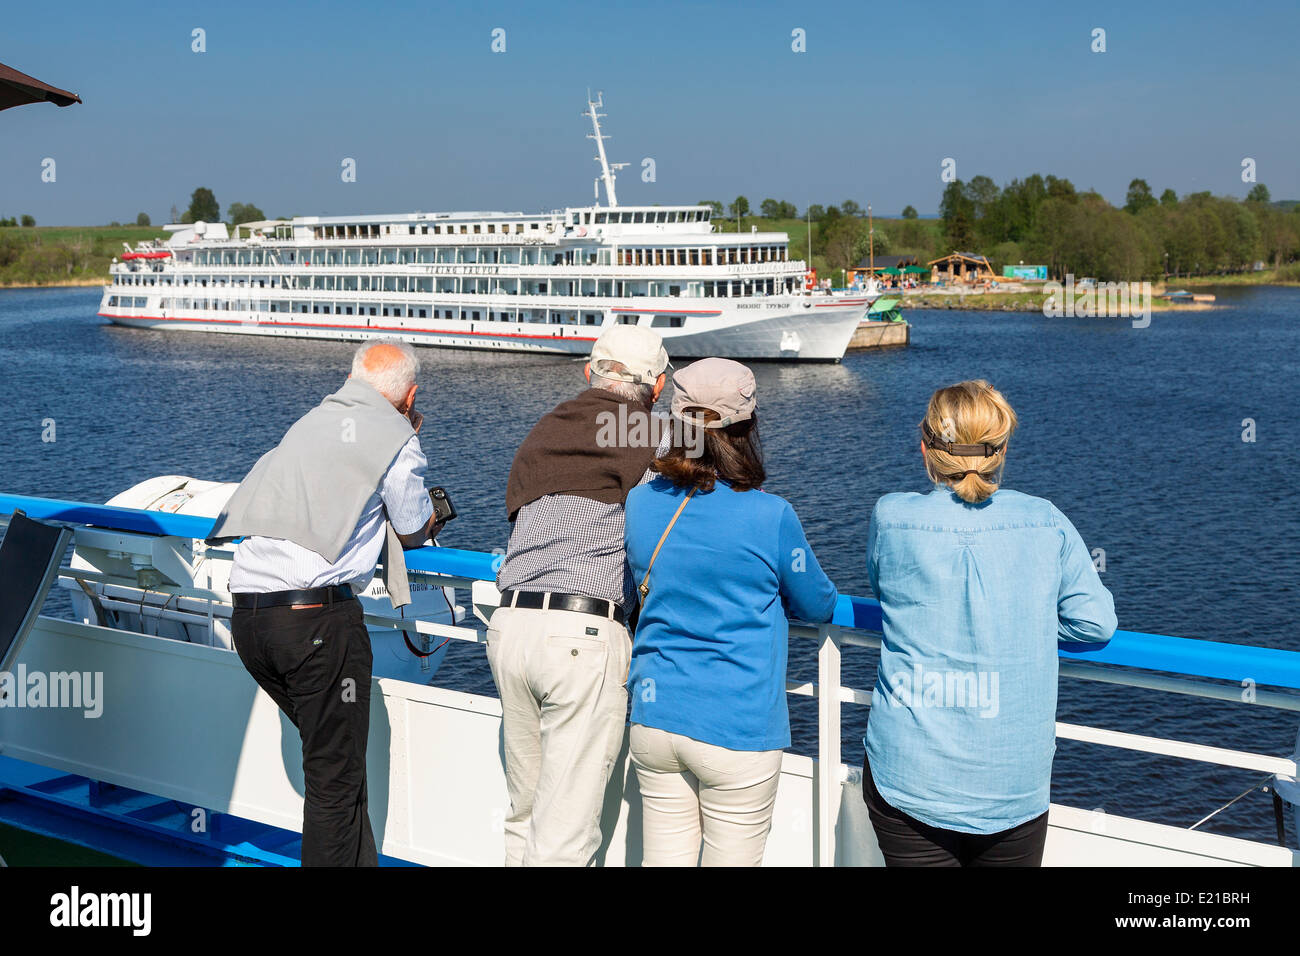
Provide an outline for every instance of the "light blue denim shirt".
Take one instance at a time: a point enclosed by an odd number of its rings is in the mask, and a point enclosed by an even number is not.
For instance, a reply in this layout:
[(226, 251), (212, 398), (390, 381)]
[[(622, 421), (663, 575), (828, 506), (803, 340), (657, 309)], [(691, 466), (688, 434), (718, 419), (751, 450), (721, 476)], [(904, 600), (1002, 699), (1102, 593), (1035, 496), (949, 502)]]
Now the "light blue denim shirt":
[(888, 804), (931, 826), (968, 833), (995, 833), (1031, 820), (1048, 810), (1058, 681), (1058, 641), (1107, 642), (1117, 627), (1112, 596), (1100, 581), (1086, 546), (1069, 520), (1050, 501), (1003, 489), (978, 505), (967, 504), (943, 485), (926, 494), (899, 493), (882, 496), (871, 515), (867, 555), (868, 578), (882, 606), (883, 642), (865, 743), (873, 781)]

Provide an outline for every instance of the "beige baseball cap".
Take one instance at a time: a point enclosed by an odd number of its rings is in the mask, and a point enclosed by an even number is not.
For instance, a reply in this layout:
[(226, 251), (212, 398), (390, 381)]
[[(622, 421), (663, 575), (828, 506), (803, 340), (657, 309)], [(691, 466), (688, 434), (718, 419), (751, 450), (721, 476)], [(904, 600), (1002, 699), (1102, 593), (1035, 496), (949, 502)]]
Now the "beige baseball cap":
[[(743, 364), (724, 358), (705, 358), (683, 368), (672, 375), (675, 388), (670, 414), (680, 419), (706, 428), (719, 429), (751, 418), (756, 408), (756, 384), (752, 371)], [(685, 410), (694, 407), (706, 408), (718, 413), (719, 419), (709, 422), (703, 422), (687, 414)]]
[[(590, 357), (592, 371), (606, 378), (644, 384), (653, 384), (668, 366), (668, 355), (663, 346), (661, 336), (650, 329), (632, 325), (615, 324), (605, 329), (594, 344)], [(608, 364), (612, 362), (622, 364), (628, 371), (624, 372), (610, 370)]]

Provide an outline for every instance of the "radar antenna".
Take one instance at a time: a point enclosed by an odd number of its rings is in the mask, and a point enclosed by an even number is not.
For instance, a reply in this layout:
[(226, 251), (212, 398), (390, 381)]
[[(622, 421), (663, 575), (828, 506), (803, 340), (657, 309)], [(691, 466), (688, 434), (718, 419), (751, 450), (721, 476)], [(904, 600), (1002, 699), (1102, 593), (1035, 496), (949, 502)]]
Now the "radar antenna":
[(604, 140), (609, 138), (601, 133), (599, 120), (606, 114), (597, 112), (603, 108), (603, 91), (598, 91), (596, 100), (592, 101), (588, 92), (588, 109), (584, 115), (589, 117), (593, 126), (593, 134), (588, 134), (588, 138), (595, 140), (599, 154), (594, 158), (601, 164), (602, 176), (597, 180), (596, 199), (599, 195), (599, 183), (603, 181), (606, 190), (607, 204), (610, 208), (618, 206), (615, 188), (616, 170), (627, 167), (628, 163), (616, 163), (612, 164), (608, 162), (604, 146)]

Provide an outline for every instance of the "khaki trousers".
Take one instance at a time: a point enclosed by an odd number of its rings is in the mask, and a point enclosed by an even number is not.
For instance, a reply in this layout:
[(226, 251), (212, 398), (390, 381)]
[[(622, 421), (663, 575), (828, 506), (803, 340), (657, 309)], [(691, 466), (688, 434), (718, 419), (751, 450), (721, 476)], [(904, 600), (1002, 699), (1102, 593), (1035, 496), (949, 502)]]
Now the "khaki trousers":
[(643, 802), (644, 866), (760, 866), (770, 830), (783, 755), (781, 750), (753, 752), (732, 750), (640, 724), (631, 725), (630, 748)]
[(487, 634), (487, 655), (502, 704), (506, 778), (511, 807), (505, 822), (505, 865), (589, 866), (601, 842), (600, 821), (604, 792), (621, 748), (626, 727), (628, 699), (626, 683), (632, 645), (626, 628), (610, 619), (569, 611), (501, 607), (494, 611)]

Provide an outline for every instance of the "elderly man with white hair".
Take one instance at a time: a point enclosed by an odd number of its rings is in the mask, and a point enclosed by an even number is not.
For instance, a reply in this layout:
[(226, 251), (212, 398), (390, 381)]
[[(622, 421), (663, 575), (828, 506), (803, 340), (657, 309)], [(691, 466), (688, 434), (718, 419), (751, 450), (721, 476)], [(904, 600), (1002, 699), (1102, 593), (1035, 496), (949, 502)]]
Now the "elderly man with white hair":
[(305, 791), (302, 849), (303, 866), (375, 866), (379, 860), (367, 810), (366, 765), (372, 654), (361, 606), (352, 593), (368, 586), (386, 544), (385, 568), (395, 606), (407, 603), (402, 548), (418, 548), (441, 529), (423, 481), (427, 463), (417, 436), (423, 418), (414, 408), (418, 362), (412, 347), (391, 338), (366, 343), (356, 351), (351, 374), (342, 387), (293, 424), (277, 447), (261, 456), (216, 520), (209, 544), (239, 539), (229, 580), (233, 599), (232, 628), (235, 647), (246, 669), (298, 728), (301, 737)]
[(503, 709), (503, 749), (510, 810), (504, 822), (504, 854), (508, 866), (575, 866), (592, 864), (600, 845), (603, 796), (625, 737), (628, 700), (626, 683), (631, 644), (627, 622), (637, 602), (624, 548), (624, 502), (632, 489), (654, 476), (650, 469), (665, 431), (654, 423), (651, 412), (665, 385), (668, 357), (658, 333), (638, 326), (615, 324), (603, 330), (584, 369), (590, 387), (543, 415), (517, 450), (507, 482), (505, 505), (512, 529), (497, 581), (502, 596), (487, 631), (487, 654)]

